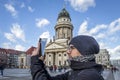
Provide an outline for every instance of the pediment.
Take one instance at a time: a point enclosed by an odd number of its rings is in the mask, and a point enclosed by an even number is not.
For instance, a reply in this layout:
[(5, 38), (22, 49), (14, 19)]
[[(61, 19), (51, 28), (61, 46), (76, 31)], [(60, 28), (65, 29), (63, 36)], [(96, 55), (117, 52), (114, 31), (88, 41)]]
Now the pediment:
[(65, 46), (63, 45), (61, 45), (57, 43), (52, 43), (48, 45), (48, 47), (47, 45), (45, 49), (56, 49), (61, 48), (65, 48)]

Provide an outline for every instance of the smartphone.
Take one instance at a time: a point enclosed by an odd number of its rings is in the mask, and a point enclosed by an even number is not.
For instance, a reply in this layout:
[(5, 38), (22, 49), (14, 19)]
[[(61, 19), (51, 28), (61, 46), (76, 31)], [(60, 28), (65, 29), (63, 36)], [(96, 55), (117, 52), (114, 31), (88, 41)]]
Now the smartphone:
[(47, 41), (47, 38), (40, 38), (39, 41), (40, 45), (40, 49), (39, 54), (40, 56), (44, 56), (45, 54), (44, 53)]

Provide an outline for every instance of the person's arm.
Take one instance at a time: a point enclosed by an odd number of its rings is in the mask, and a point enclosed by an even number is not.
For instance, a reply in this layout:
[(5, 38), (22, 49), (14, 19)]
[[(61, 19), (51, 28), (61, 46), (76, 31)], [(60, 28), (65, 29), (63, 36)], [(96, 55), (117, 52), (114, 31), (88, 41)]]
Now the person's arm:
[(32, 52), (31, 59), (31, 68), (32, 80), (67, 80), (68, 73), (63, 74), (52, 77), (50, 76), (45, 68), (45, 66), (42, 60), (38, 58), (40, 57), (38, 56), (39, 52), (38, 54), (40, 47), (39, 42), (38, 45), (37, 49), (36, 49)]

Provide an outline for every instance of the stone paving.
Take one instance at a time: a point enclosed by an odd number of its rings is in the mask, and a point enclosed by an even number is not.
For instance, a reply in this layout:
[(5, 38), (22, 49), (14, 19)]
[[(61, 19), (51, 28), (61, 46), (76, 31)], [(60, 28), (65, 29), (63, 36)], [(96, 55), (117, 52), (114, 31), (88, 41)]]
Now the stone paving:
[[(31, 76), (30, 71), (29, 69), (5, 69), (4, 72), (4, 76), (2, 76), (4, 77), (0, 76), (0, 80), (32, 80)], [(120, 80), (120, 72), (118, 71), (119, 72), (114, 72), (114, 74), (109, 70), (104, 70), (103, 74), (102, 74), (105, 80)], [(49, 74), (53, 76), (55, 75), (63, 73), (64, 72), (59, 72), (55, 73), (57, 72), (53, 72)]]
[(113, 73), (112, 74), (111, 70), (104, 70), (103, 74), (102, 74), (105, 80), (115, 80)]
[(32, 80), (31, 77), (30, 70), (28, 69), (5, 69), (4, 72), (4, 76), (0, 76), (0, 80)]
[(17, 77), (13, 76), (14, 77), (10, 76), (4, 76), (6, 77), (1, 77), (0, 80), (32, 80), (30, 76), (21, 77)]

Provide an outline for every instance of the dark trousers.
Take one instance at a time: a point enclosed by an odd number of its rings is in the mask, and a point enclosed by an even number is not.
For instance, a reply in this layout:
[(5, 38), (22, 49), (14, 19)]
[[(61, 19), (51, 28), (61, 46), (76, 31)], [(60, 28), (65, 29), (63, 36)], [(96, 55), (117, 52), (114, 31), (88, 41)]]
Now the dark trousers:
[(3, 70), (0, 70), (1, 72), (2, 77), (3, 75)]

